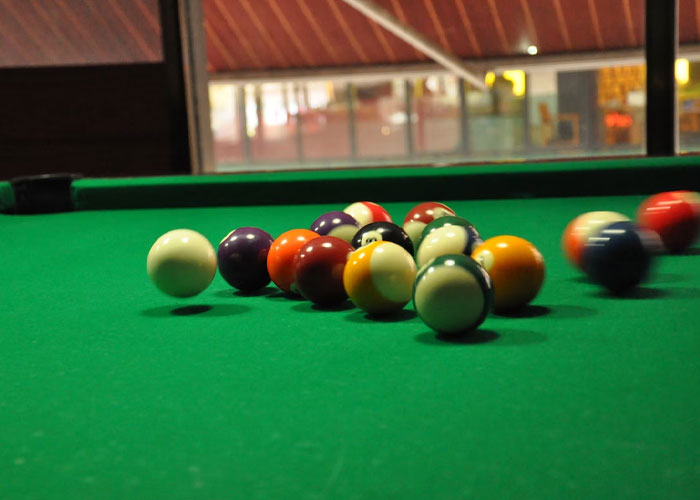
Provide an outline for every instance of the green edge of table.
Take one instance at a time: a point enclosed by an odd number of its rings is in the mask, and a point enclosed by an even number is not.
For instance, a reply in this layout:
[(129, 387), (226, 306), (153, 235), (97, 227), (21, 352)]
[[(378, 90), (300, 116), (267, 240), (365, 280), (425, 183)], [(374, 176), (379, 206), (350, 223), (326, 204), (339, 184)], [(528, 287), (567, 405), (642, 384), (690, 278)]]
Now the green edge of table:
[[(103, 179), (80, 179), (73, 182), (74, 203), (77, 210), (108, 209), (261, 205), (348, 202), (360, 199), (374, 199), (386, 202), (422, 199), (480, 199), (514, 197), (518, 198), (652, 193), (668, 189), (700, 189), (699, 156), (682, 157), (636, 158), (550, 162), (516, 162), (484, 165), (415, 167), (340, 170), (248, 173), (244, 174)], [(5, 185), (0, 187), (0, 210), (8, 211), (13, 205), (11, 193)]]

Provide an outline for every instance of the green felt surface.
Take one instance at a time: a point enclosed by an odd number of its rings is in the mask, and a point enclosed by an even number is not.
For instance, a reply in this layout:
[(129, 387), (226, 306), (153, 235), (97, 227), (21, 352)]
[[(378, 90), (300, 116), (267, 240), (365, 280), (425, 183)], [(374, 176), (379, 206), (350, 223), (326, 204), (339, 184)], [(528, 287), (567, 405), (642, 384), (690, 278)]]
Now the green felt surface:
[(687, 157), (631, 158), (585, 161), (541, 162), (517, 162), (483, 165), (414, 167), (260, 173), (228, 175), (188, 176), (113, 179), (82, 179), (74, 182), (74, 201), (78, 209), (104, 209), (299, 204), (351, 202), (360, 199), (380, 199), (386, 201), (412, 201), (419, 190), (422, 199), (477, 199), (519, 197), (525, 198), (536, 197), (654, 193), (661, 190), (684, 189), (700, 190), (700, 156)]
[[(447, 202), (488, 236), (507, 233), (521, 235), (539, 246), (547, 262), (547, 281), (528, 317), (489, 317), (479, 332), (461, 343), (440, 341), (408, 310), (393, 321), (373, 322), (355, 309), (324, 312), (273, 293), (252, 297), (235, 296), (218, 275), (210, 289), (192, 300), (175, 300), (160, 294), (146, 277), (145, 258), (152, 241), (170, 228), (187, 227), (201, 231), (215, 244), (235, 226), (258, 225), (275, 234), (292, 227), (306, 227), (322, 211), (343, 207), (324, 205), (101, 211), (38, 216), (1, 216), (0, 334), (0, 498), (189, 498), (280, 498), (523, 499), (570, 498), (689, 499), (700, 492), (700, 254), (659, 258), (652, 281), (629, 299), (610, 298), (563, 263), (558, 240), (567, 221), (585, 210), (606, 209), (632, 214), (642, 197), (627, 197)], [(386, 208), (400, 220), (412, 203), (388, 203)], [(183, 306), (205, 305), (199, 314), (183, 314)]]

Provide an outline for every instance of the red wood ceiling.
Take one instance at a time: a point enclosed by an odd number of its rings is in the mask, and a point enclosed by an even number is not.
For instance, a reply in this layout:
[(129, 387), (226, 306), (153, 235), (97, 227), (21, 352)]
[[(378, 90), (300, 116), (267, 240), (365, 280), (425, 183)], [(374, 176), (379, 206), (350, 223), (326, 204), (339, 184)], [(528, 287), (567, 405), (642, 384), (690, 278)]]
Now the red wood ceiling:
[(0, 0), (0, 67), (15, 66), (74, 65), (109, 63), (153, 62), (162, 60), (158, 0)]
[[(264, 69), (384, 64), (426, 61), (425, 56), (339, 0), (203, 0), (209, 69), (215, 72)], [(643, 46), (644, 37), (644, 0), (373, 0), (378, 4), (450, 52), (465, 58), (493, 57), (524, 54), (528, 44), (536, 45), (541, 53), (557, 53), (608, 50)], [(158, 61), (162, 58), (157, 0), (0, 0), (0, 66), (146, 62)], [(700, 40), (700, 0), (680, 0), (680, 43), (693, 43)]]
[[(607, 50), (641, 47), (644, 41), (644, 0), (373, 0), (379, 5), (450, 52), (464, 58), (499, 57), (525, 54), (528, 45), (537, 45), (540, 54)], [(340, 0), (204, 0), (205, 26), (210, 70), (217, 72), (245, 70), (402, 63), (424, 61), (426, 57)], [(681, 43), (694, 42), (700, 39), (700, 0), (680, 0)]]

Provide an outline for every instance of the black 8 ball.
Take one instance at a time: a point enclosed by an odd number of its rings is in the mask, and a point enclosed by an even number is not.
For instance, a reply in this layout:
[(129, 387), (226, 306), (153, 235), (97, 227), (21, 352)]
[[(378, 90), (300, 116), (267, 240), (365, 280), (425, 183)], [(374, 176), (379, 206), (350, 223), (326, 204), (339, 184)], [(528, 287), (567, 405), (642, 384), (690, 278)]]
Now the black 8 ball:
[(394, 243), (404, 248), (410, 255), (414, 256), (414, 248), (409, 236), (401, 227), (393, 223), (387, 222), (373, 222), (363, 227), (356, 233), (351, 242), (354, 248), (360, 248), (376, 241), (386, 241)]

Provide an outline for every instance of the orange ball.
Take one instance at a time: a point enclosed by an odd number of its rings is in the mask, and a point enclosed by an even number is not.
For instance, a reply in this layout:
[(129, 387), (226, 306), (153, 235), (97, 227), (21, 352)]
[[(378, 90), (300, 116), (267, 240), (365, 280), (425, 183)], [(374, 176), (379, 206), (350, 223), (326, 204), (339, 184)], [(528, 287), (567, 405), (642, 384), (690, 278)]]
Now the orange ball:
[(581, 260), (584, 246), (590, 236), (592, 236), (605, 226), (614, 222), (625, 221), (629, 221), (628, 217), (620, 213), (607, 211), (596, 211), (584, 213), (580, 215), (571, 221), (566, 227), (562, 237), (562, 249), (565, 256), (572, 266), (581, 269)]
[(544, 260), (540, 252), (533, 244), (526, 240), (515, 236), (504, 235), (490, 238), (474, 250), (472, 257), (484, 267), (492, 279), (494, 292), (494, 310), (498, 312), (513, 310), (524, 306), (534, 299), (538, 293), (544, 281), (545, 269)]
[(287, 293), (298, 293), (294, 287), (294, 282), (295, 276), (293, 263), (296, 253), (309, 241), (319, 237), (319, 234), (309, 230), (303, 229), (295, 229), (283, 233), (278, 238), (274, 240), (270, 248), (267, 258), (267, 264), (268, 272), (272, 281), (282, 290)]

